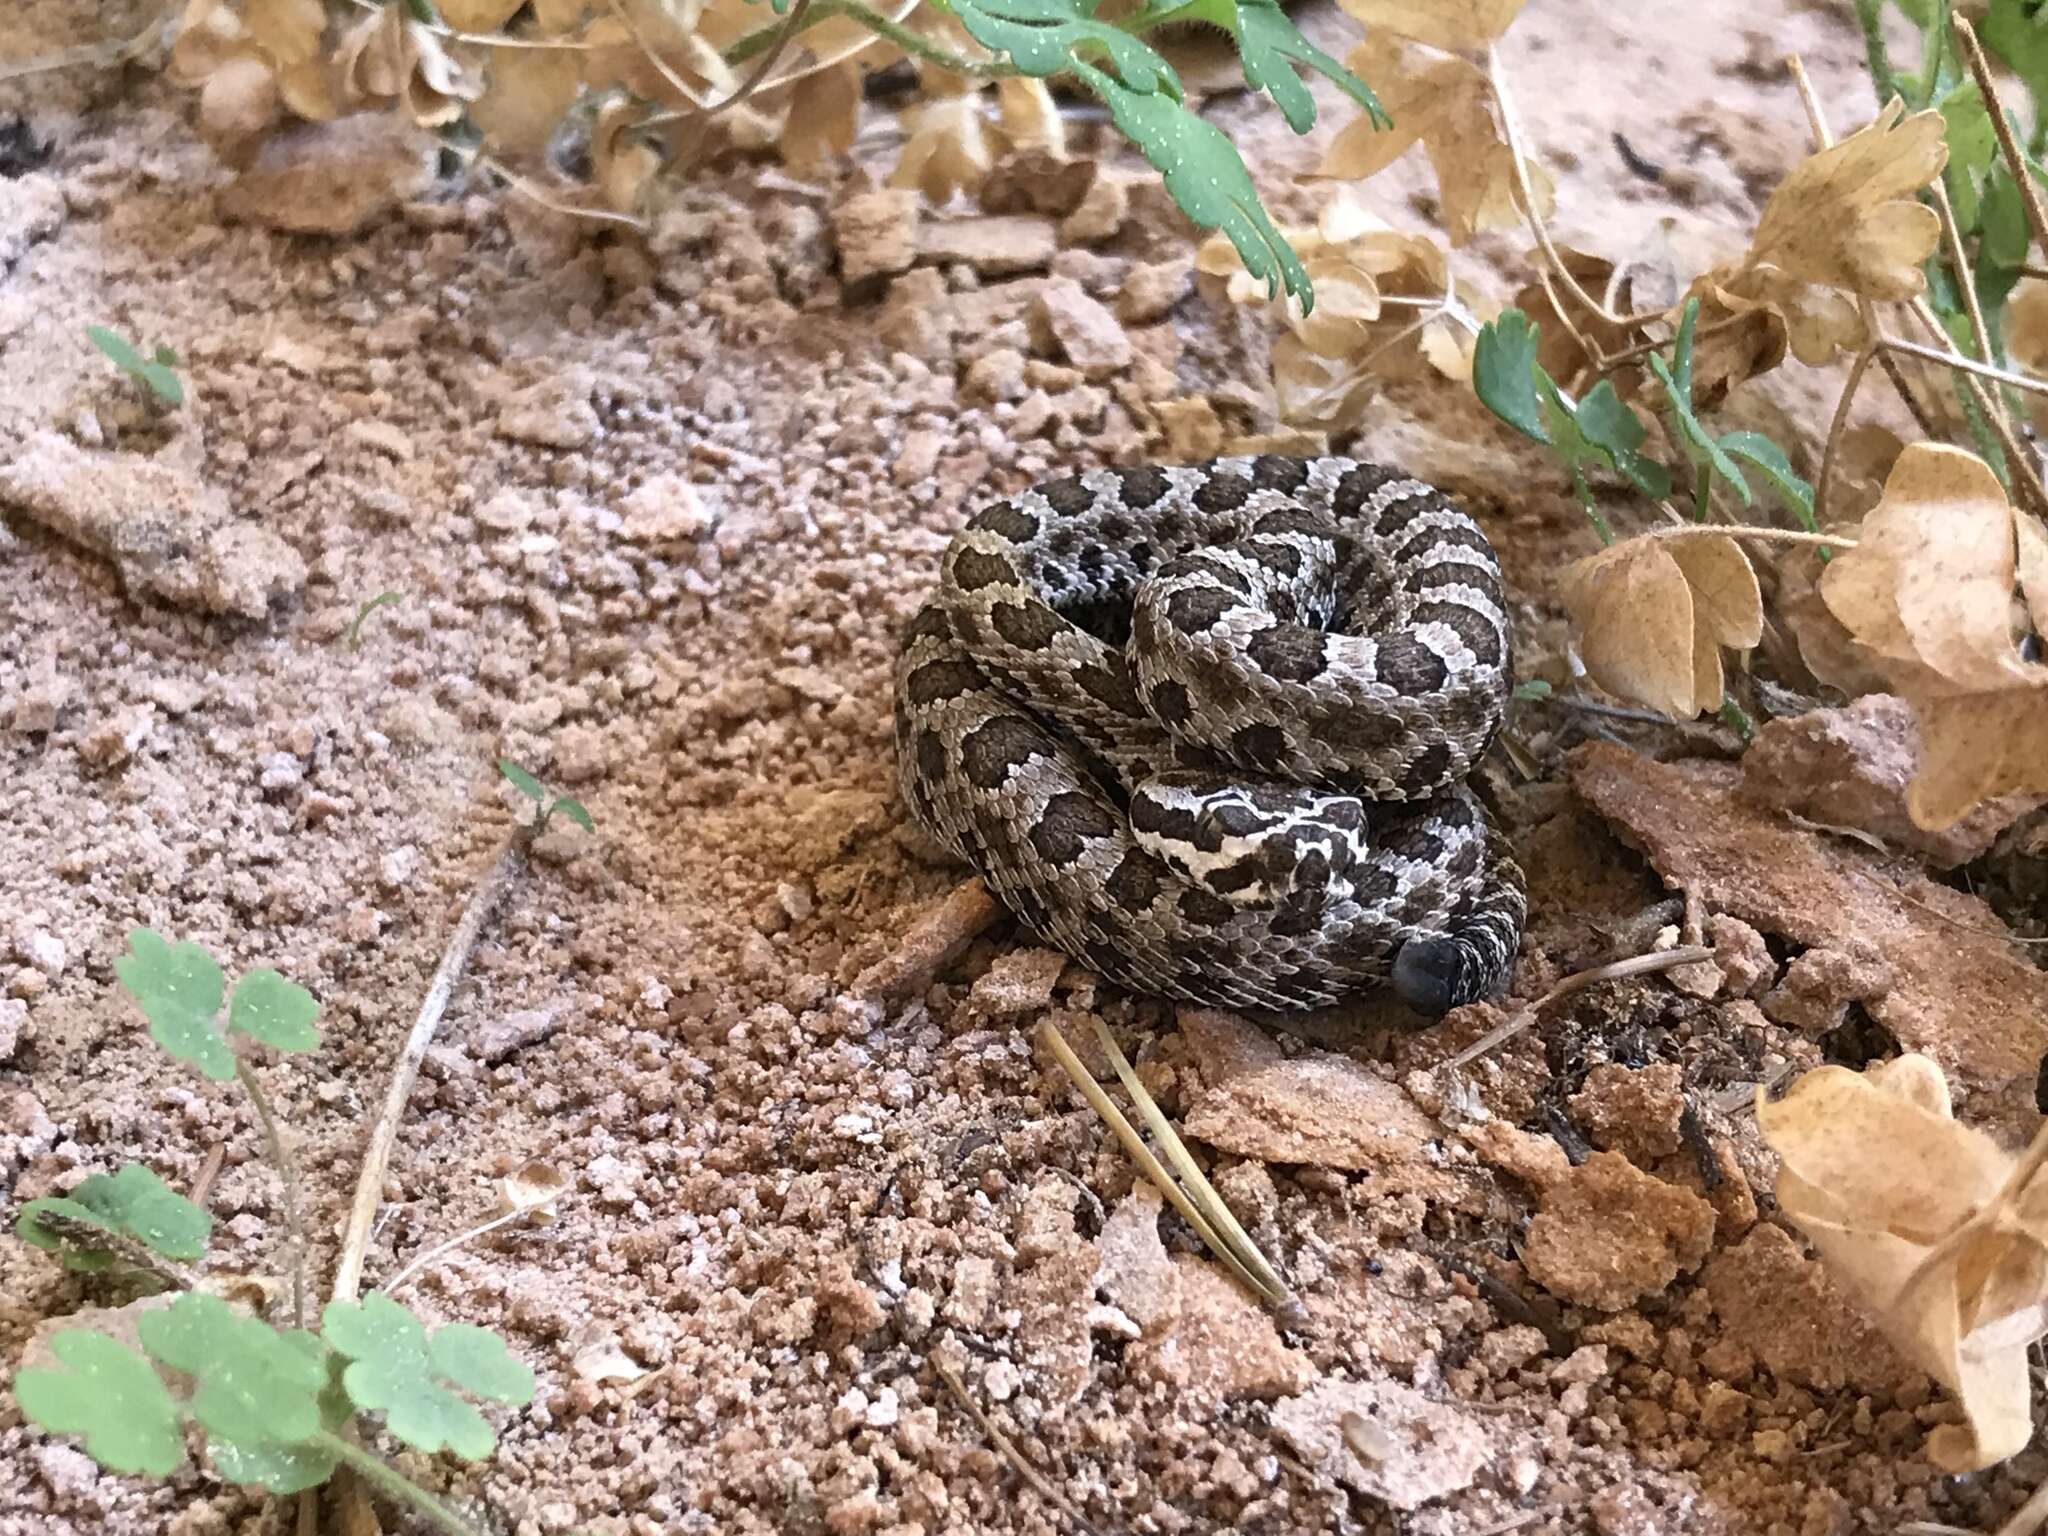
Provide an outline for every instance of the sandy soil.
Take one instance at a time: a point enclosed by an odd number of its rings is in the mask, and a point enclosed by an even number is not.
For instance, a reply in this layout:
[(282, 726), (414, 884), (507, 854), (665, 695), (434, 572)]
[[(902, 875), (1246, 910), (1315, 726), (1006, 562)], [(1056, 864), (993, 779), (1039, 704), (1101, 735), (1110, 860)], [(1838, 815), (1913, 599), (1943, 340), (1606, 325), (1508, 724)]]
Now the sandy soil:
[[(303, 1151), (324, 1273), (390, 1064), (463, 903), (521, 813), (491, 762), (506, 753), (584, 799), (598, 830), (551, 829), (478, 949), (412, 1101), (370, 1256), (371, 1283), (492, 1210), (494, 1180), (537, 1157), (571, 1178), (561, 1220), (462, 1247), (407, 1287), (425, 1315), (500, 1327), (543, 1384), (482, 1469), (406, 1461), (510, 1531), (1053, 1532), (1070, 1521), (1020, 1482), (939, 1380), (938, 1359), (1101, 1531), (1784, 1532), (1808, 1536), (2001, 1518), (2048, 1468), (2037, 1452), (1979, 1478), (1938, 1478), (1919, 1447), (1953, 1408), (1886, 1354), (1762, 1203), (1770, 1161), (1715, 1093), (1822, 1050), (1730, 986), (1692, 995), (1661, 982), (1591, 991), (1497, 1056), (1460, 1109), (1429, 1070), (1501, 1017), (1482, 1008), (1425, 1035), (1332, 1025), (1314, 1046), (1105, 994), (993, 930), (902, 1003), (848, 1007), (850, 984), (961, 878), (906, 830), (892, 784), (888, 678), (894, 636), (967, 508), (1052, 471), (1143, 456), (1142, 406), (1172, 393), (1248, 399), (1263, 387), (1262, 321), (1189, 295), (1134, 330), (1137, 359), (1095, 383), (1035, 351), (1028, 310), (1049, 269), (1107, 297), (1188, 246), (1142, 175), (1119, 233), (1010, 274), (969, 258), (842, 290), (828, 215), (844, 191), (741, 165), (692, 191), (644, 242), (431, 178), (354, 236), (298, 237), (241, 215), (179, 92), (139, 69), (0, 85), (33, 131), (0, 171), (0, 891), (0, 1174), (24, 1200), (135, 1156), (183, 1188), (217, 1146), (216, 1267), (276, 1274), (285, 1226), (247, 1107), (159, 1057), (111, 980), (126, 930), (142, 923), (304, 982), (324, 1003), (322, 1051), (261, 1068)], [(1712, 10), (1537, 0), (1504, 44), (1530, 131), (1560, 175), (1560, 237), (1618, 253), (1668, 215), (1686, 252), (1734, 244), (1806, 135), (1778, 59), (1799, 49), (1842, 125), (1869, 110), (1847, 4)], [(1285, 1336), (1156, 1204), (1030, 1028), (1048, 1007), (1106, 1018), (1170, 1113), (1190, 1116), (1224, 1190), (1303, 1295), (1307, 1324)], [(1441, 381), (1394, 389), (1361, 442), (1465, 493), (1504, 552), (1533, 649), (1555, 639), (1554, 574), (1591, 539), (1552, 475)], [(1592, 808), (1583, 777), (1528, 786), (1514, 802), (1538, 903), (1518, 993), (1645, 942), (1666, 921), (1663, 883)], [(0, 1533), (285, 1530), (286, 1512), (190, 1468), (161, 1489), (103, 1476), (0, 1399)], [(183, 351), (197, 399), (188, 424), (161, 442), (81, 333), (94, 322)], [(45, 1320), (119, 1297), (0, 1242), (0, 1359), (12, 1364)], [(48, 0), (0, 22), (0, 59), (133, 28), (140, 6), (84, 17)], [(1218, 120), (1259, 122), (1255, 160), (1279, 207), (1308, 211), (1314, 150), (1232, 103)], [(1397, 223), (1428, 211), (1427, 173), (1406, 164), (1365, 191)], [(1352, 1411), (1395, 1427), (1384, 1463), (1348, 1456), (1336, 1427)], [(1505, 293), (1520, 242), (1495, 238), (1470, 253), (1473, 278)], [(1810, 427), (1827, 382), (1802, 376), (1771, 393)], [(380, 141), (360, 153), (387, 182), (405, 154)], [(1559, 1121), (1592, 1153), (1560, 1176)], [(1533, 727), (1550, 760), (1573, 739), (1553, 719)]]

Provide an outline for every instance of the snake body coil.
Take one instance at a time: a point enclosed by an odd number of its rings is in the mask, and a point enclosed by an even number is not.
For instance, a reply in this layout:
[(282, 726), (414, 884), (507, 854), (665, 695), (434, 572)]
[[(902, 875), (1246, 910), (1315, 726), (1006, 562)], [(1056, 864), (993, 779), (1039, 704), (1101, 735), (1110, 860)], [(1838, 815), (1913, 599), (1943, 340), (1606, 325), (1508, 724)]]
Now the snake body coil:
[(1388, 980), (1413, 1008), (1433, 1016), (1493, 991), (1514, 960), (1526, 910), (1523, 875), (1465, 780), (1499, 729), (1508, 692), (1510, 624), (1494, 553), (1475, 523), (1441, 492), (1392, 470), (1350, 459), (1257, 456), (1191, 466), (1111, 468), (1045, 484), (979, 511), (946, 551), (940, 585), (906, 630), (896, 674), (896, 734), (901, 787), (910, 809), (1037, 936), (1129, 990), (1219, 1006), (1280, 1010), (1324, 1006)]

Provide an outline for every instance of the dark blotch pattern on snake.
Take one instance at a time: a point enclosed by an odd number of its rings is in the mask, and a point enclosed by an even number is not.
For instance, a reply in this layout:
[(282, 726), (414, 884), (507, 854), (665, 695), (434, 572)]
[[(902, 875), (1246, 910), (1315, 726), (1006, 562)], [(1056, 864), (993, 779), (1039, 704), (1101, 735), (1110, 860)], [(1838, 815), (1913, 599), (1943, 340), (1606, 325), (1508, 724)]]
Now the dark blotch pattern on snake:
[(1046, 484), (978, 512), (946, 551), (940, 585), (906, 629), (896, 675), (896, 742), (904, 800), (928, 831), (970, 865), (1030, 931), (1125, 989), (1212, 1005), (1285, 1011), (1328, 1005), (1387, 981), (1414, 1009), (1433, 1016), (1494, 991), (1513, 964), (1526, 912), (1525, 884), (1504, 839), (1464, 782), (1500, 727), (1510, 682), (1510, 623), (1495, 555), (1475, 523), (1444, 494), (1397, 471), (1345, 458), (1254, 456), (1190, 466), (1105, 469)]

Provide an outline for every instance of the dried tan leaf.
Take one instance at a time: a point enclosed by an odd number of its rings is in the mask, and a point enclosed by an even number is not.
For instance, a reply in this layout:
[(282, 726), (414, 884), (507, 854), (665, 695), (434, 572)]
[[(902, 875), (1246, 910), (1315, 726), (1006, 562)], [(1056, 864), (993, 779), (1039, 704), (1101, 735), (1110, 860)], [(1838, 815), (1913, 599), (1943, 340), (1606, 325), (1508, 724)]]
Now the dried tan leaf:
[(545, 49), (492, 49), (485, 62), (485, 90), (470, 107), (470, 117), (487, 144), (498, 153), (515, 156), (538, 154), (546, 145), (582, 89), (583, 62), (574, 52)]
[(848, 62), (806, 77), (794, 91), (777, 143), (782, 157), (792, 168), (809, 169), (851, 150), (858, 130), (861, 98), (859, 66)]
[(1746, 554), (1733, 539), (1704, 536), (1673, 541), (1672, 557), (1683, 572), (1692, 595), (1694, 624), (1694, 704), (1696, 712), (1718, 708), (1725, 692), (1723, 648), (1747, 650), (1757, 645), (1762, 635), (1763, 608), (1758, 580)]
[(2040, 520), (2030, 514), (2016, 511), (2015, 520), (2017, 577), (2027, 606), (2027, 615), (2036, 636), (2048, 640), (2048, 534)]
[(277, 78), (271, 66), (255, 54), (226, 58), (207, 79), (200, 93), (199, 130), (202, 138), (226, 164), (244, 169), (252, 160), (262, 140), (279, 117), (280, 101)]
[(387, 102), (397, 98), (407, 69), (404, 23), (398, 6), (390, 6), (366, 13), (343, 33), (335, 57), (343, 100), (352, 106)]
[(2027, 683), (2029, 667), (2020, 659), (2013, 603), (2018, 571), (2014, 514), (1993, 472), (1972, 453), (1946, 445), (1920, 443), (1903, 450), (1887, 478), (1883, 498), (1864, 521), (1856, 549), (1842, 552), (1830, 565), (1820, 587), (1831, 609), (1857, 639), (1888, 659), (1921, 663), (1958, 689), (1980, 691)]
[(1926, 282), (1920, 267), (1939, 241), (1939, 220), (1934, 210), (1914, 199), (1940, 173), (1947, 159), (1942, 114), (1930, 109), (1902, 119), (1904, 105), (1895, 98), (1868, 126), (1804, 160), (1773, 190), (1749, 247), (1747, 264), (1773, 266), (1795, 280), (1888, 300), (1915, 297)]
[(200, 88), (223, 63), (247, 45), (247, 35), (239, 17), (220, 0), (187, 0), (169, 55), (166, 72), (173, 83), (186, 88)]
[(338, 76), (331, 59), (323, 54), (280, 72), (278, 76), (279, 93), (285, 107), (298, 117), (309, 121), (326, 122), (342, 115), (342, 104)]
[(1683, 719), (1697, 715), (1693, 595), (1684, 573), (1664, 542), (1634, 538), (1572, 564), (1561, 576), (1561, 598), (1578, 627), (1580, 656), (1593, 681), (1609, 693)]
[(1500, 37), (1521, 11), (1526, 0), (1340, 0), (1341, 8), (1371, 29), (1381, 29), (1443, 50), (1477, 50)]
[(956, 191), (978, 189), (993, 166), (994, 158), (975, 95), (943, 96), (918, 108), (912, 130), (889, 180), (890, 187), (918, 187), (933, 203), (945, 203)]
[(281, 70), (305, 63), (320, 51), (326, 26), (326, 12), (321, 0), (247, 0), (243, 12), (244, 26), (249, 37), (269, 58), (275, 67)]
[(1783, 1161), (1776, 1193), (1783, 1211), (1807, 1234), (1827, 1266), (1907, 1357), (1956, 1393), (1967, 1424), (1939, 1426), (1928, 1438), (1929, 1458), (1952, 1473), (1982, 1469), (2015, 1454), (2031, 1439), (2027, 1346), (2048, 1330), (2048, 1264), (2043, 1264), (2043, 1190), (2008, 1190), (2016, 1162), (1986, 1136), (1953, 1120), (1945, 1080), (1931, 1059), (1909, 1054), (1858, 1074), (1830, 1066), (1806, 1074), (1775, 1104), (1760, 1089), (1756, 1117), (1765, 1140)]
[(2048, 578), (2048, 544), (2033, 518), (2015, 513), (1988, 467), (1965, 450), (1922, 442), (1903, 449), (1886, 480), (1882, 499), (1864, 520), (1856, 548), (1839, 553), (1820, 580), (1821, 598), (1894, 689), (1914, 702), (1922, 743), (1920, 768), (1908, 790), (1908, 810), (1916, 824), (1928, 830), (1944, 830), (1985, 800), (2010, 792), (2048, 793), (2048, 664), (2023, 659), (2021, 633), (2038, 625)]
[[(1514, 157), (1497, 122), (1492, 91), (1482, 71), (1464, 59), (1426, 54), (1386, 37), (1373, 37), (1353, 51), (1346, 66), (1373, 83), (1395, 126), (1379, 129), (1362, 113), (1333, 139), (1317, 174), (1330, 179), (1359, 180), (1371, 177), (1421, 142), (1439, 179), (1441, 220), (1454, 248), (1467, 244), (1480, 232), (1519, 224)], [(1532, 161), (1526, 167), (1539, 214), (1548, 215), (1554, 207), (1554, 184), (1541, 166)]]
[(444, 40), (418, 22), (408, 22), (405, 29), (405, 55), (407, 66), (401, 95), (403, 107), (416, 124), (427, 127), (445, 126), (460, 119), (469, 103), (481, 95), (485, 84), (479, 70), (457, 56)]
[(1762, 607), (1759, 586), (1747, 556), (1733, 540), (1716, 534), (1671, 540), (1641, 538), (1625, 541), (1577, 562), (1564, 573), (1561, 596), (1580, 629), (1580, 654), (1590, 677), (1606, 691), (1683, 719), (1720, 706), (1724, 689), (1723, 648), (1749, 649), (1761, 639)]
[(641, 200), (661, 162), (660, 152), (632, 134), (643, 113), (639, 104), (623, 97), (607, 102), (599, 111), (591, 133), (590, 148), (593, 180), (607, 206), (619, 213), (639, 213)]
[(2008, 354), (2015, 363), (2033, 373), (2048, 372), (2048, 281), (2028, 277), (2019, 282), (2010, 293), (2002, 311), (2001, 330)]
[(1891, 685), (1872, 653), (1856, 641), (1823, 600), (1818, 585), (1825, 567), (1814, 548), (1789, 550), (1779, 565), (1774, 611), (1790, 632), (1798, 648), (1799, 657), (1816, 681), (1850, 696), (1887, 691)]
[(2043, 685), (1919, 699), (1914, 702), (1923, 745), (1920, 767), (1908, 789), (1907, 808), (1915, 824), (1932, 832), (1949, 828), (1982, 803), (2011, 793), (2048, 794), (2048, 679)]
[(558, 1215), (556, 1204), (571, 1189), (568, 1179), (550, 1164), (537, 1160), (528, 1162), (504, 1177), (499, 1184), (498, 1215), (527, 1214), (543, 1225), (554, 1221)]
[(1010, 149), (1038, 148), (1064, 159), (1067, 153), (1065, 122), (1044, 81), (1038, 78), (1020, 76), (998, 80), (997, 87), (1001, 132)]

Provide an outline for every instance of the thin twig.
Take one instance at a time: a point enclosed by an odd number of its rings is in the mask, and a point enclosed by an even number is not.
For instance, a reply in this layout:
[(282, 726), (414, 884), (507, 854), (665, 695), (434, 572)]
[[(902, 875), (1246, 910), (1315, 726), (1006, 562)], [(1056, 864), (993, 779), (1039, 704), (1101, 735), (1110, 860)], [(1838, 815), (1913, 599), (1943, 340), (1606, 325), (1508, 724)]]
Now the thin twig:
[(1942, 357), (1943, 364), (1961, 371), (1963, 384), (2001, 445), (2018, 488), (2025, 492), (2024, 499), (2034, 511), (2048, 511), (2048, 486), (2043, 485), (2030, 450), (2019, 440), (2005, 415), (1973, 373), (1970, 363), (1954, 345), (1934, 311), (1924, 298), (1914, 298), (1908, 305), (1909, 311), (1927, 333), (1947, 344), (1948, 350)]
[(706, 122), (745, 101), (761, 88), (763, 82), (782, 57), (795, 33), (804, 25), (804, 20), (814, 0), (794, 0), (774, 41), (761, 57), (753, 71), (734, 92), (723, 100), (705, 109), (700, 120)]
[[(1851, 368), (1833, 414), (1815, 492), (1814, 520), (1823, 524), (1827, 493), (1831, 488), (1836, 451), (1847, 424), (1852, 401), (1878, 343), (1879, 329), (1874, 303), (1860, 292), (1856, 297), (1865, 344)], [(1833, 145), (1833, 137), (1817, 95), (1798, 53), (1788, 55), (1785, 61), (1809, 124), (1817, 148), (1824, 151)], [(1925, 422), (1896, 367), (1888, 359), (1885, 364), (1888, 376), (1919, 420)]]
[[(1023, 72), (1010, 60), (976, 60), (946, 52), (897, 19), (856, 0), (816, 0), (803, 30), (838, 16), (851, 17), (871, 32), (943, 70), (969, 78), (988, 79), (1011, 78)], [(735, 42), (721, 55), (728, 64), (742, 63), (772, 45), (780, 25), (760, 28)]]
[(1942, 435), (1925, 407), (1909, 384), (1899, 362), (1891, 353), (1880, 350), (1878, 361), (1896, 395), (1912, 417), (1923, 439), (1938, 441)]
[(530, 1215), (530, 1209), (522, 1207), (502, 1213), (484, 1222), (460, 1232), (418, 1253), (395, 1274), (377, 1288), (390, 1295), (425, 1266), (447, 1253), (491, 1232)]
[(226, 1148), (225, 1142), (214, 1142), (209, 1148), (193, 1180), (188, 1198), (196, 1205), (204, 1206), (224, 1163)]
[(1937, 363), (2025, 391), (2040, 394), (2048, 394), (2048, 382), (1953, 351), (1937, 348), (1888, 334), (1879, 334), (1878, 345), (1901, 354)]
[[(1134, 1127), (1073, 1050), (1050, 1017), (1040, 1024), (1039, 1039), (1060, 1063), (1094, 1109), (1106, 1121), (1141, 1170), (1197, 1234), (1204, 1244), (1283, 1319), (1293, 1325), (1301, 1317), (1300, 1303), (1246, 1237), (1243, 1250), (1235, 1239), (1243, 1233), (1224, 1208), (1219, 1218), (1234, 1235), (1227, 1235), (1201, 1206), (1222, 1207), (1221, 1200), (1196, 1169), (1195, 1178), (1186, 1184), (1170, 1175)], [(1193, 1165), (1169, 1126), (1160, 1141), (1177, 1164)], [(1163, 1119), (1147, 1095), (1133, 1097), (1156, 1131)], [(1202, 1198), (1199, 1206), (1191, 1191), (1198, 1191)]]
[(144, 53), (160, 39), (178, 5), (167, 6), (138, 32), (127, 38), (82, 45), (23, 60), (0, 63), (0, 82), (64, 69), (87, 66), (112, 66), (126, 63)]
[(1298, 1323), (1303, 1317), (1297, 1298), (1246, 1232), (1188, 1152), (1186, 1146), (1137, 1076), (1100, 1015), (1090, 1015), (1098, 1042), (1182, 1184), (1232, 1249), (1241, 1267), (1253, 1275), (1260, 1289), (1275, 1300), (1276, 1311)]
[(932, 1368), (957, 1401), (1021, 1478), (1038, 1494), (1072, 1521), (1083, 1532), (1092, 1536), (1092, 1529), (1080, 1508), (1062, 1491), (1024, 1457), (1015, 1445), (970, 1396), (956, 1373), (942, 1359), (928, 1356)]
[(254, 1108), (267, 1143), (270, 1159), (282, 1187), (287, 1224), (292, 1250), (291, 1271), (294, 1327), (306, 1328), (306, 1307), (308, 1246), (300, 1198), (302, 1181), (297, 1161), (284, 1139), (276, 1116), (253, 1069), (237, 1055), (234, 1069)]
[(1510, 1018), (1443, 1064), (1443, 1071), (1459, 1070), (1530, 1026), (1542, 1010), (1561, 999), (1599, 982), (1660, 973), (1679, 966), (1713, 959), (1714, 949), (1702, 946), (1686, 946), (1628, 958), (1567, 976), (1545, 993), (1516, 1011)]
[[(1538, 207), (1527, 168), (1526, 155), (1518, 121), (1495, 46), (1489, 45), (1486, 51), (1486, 74), (1500, 112), (1502, 129), (1514, 168), (1520, 207), (1531, 232), (1558, 276), (1570, 291), (1595, 314), (1612, 325), (1625, 326), (1649, 317), (1630, 317), (1617, 314), (1585, 290), (1568, 269), (1552, 241)], [(1562, 306), (1553, 305), (1563, 317)]]
[(1866, 345), (1856, 356), (1839, 396), (1832, 416), (1814, 492), (1813, 515), (1817, 524), (1825, 525), (1828, 520), (1825, 514), (1833, 481), (1837, 451), (1845, 432), (1856, 392), (1871, 363), (1880, 353), (1875, 345)]
[[(1968, 256), (1943, 177), (1938, 174), (1929, 185), (1943, 229), (1949, 260), (1958, 287), (1963, 295), (1978, 356), (1986, 367), (1996, 367), (1996, 356), (1982, 309)], [(2009, 416), (2001, 398), (1998, 404), (2000, 414)], [(2044, 392), (2048, 392), (2048, 385), (2036, 385)]]
[[(523, 38), (504, 33), (480, 33), (459, 31), (442, 23), (422, 21), (408, 12), (406, 22), (434, 35), (451, 41), (484, 47), (544, 51), (594, 51), (614, 44), (558, 37)], [(385, 9), (390, 0), (351, 0), (357, 8), (366, 11), (380, 11)]]
[(2048, 1524), (2048, 1483), (2044, 1483), (1999, 1529), (1995, 1536), (2033, 1536)]
[(1632, 536), (1637, 539), (1652, 540), (1677, 539), (1716, 535), (1744, 541), (1804, 545), (1841, 550), (1856, 548), (1856, 540), (1828, 534), (1736, 524), (1707, 523), (1655, 529)]
[(2026, 165), (2026, 159), (2013, 133), (1991, 69), (1973, 28), (1967, 19), (1959, 15), (1951, 15), (1952, 27), (1963, 45), (1964, 60), (1979, 88), (2008, 169), (2020, 191), (2027, 222), (2035, 243), (2044, 255), (2048, 255), (2048, 211)]
[[(674, 90), (702, 114), (707, 114), (709, 109), (693, 87), (683, 80), (668, 62), (649, 42), (621, 0), (609, 0), (612, 14), (626, 29), (642, 53)], [(777, 31), (786, 33), (786, 25), (779, 25)]]
[[(1901, 900), (1924, 911), (1930, 916), (1967, 934), (2022, 946), (2048, 945), (2048, 937), (2037, 937), (2015, 934), (2007, 930), (1987, 928), (1966, 923), (1945, 913), (1924, 899), (1912, 895), (1901, 888), (1893, 886), (1890, 891)], [(1880, 843), (1880, 848), (1889, 853), (1893, 851)]]
[(543, 208), (567, 216), (620, 224), (639, 230), (648, 229), (647, 220), (608, 209), (584, 207), (563, 202), (550, 197), (534, 184), (493, 156), (477, 148), (444, 143), (443, 147), (454, 153), (472, 167), (487, 171), (500, 177), (517, 192)]
[(1554, 693), (1523, 699), (1524, 703), (1549, 704), (1598, 716), (1636, 723), (1673, 727), (1689, 724), (1652, 711), (1627, 708), (1603, 703), (1573, 695)]
[(534, 827), (524, 824), (512, 837), (472, 893), (446, 949), (394, 1068), (391, 1083), (365, 1153), (338, 1262), (332, 1299), (351, 1301), (358, 1295), (372, 1226), (382, 1197), (383, 1184), (409, 1097), (424, 1055), (431, 1042), (486, 920), (524, 869)]

